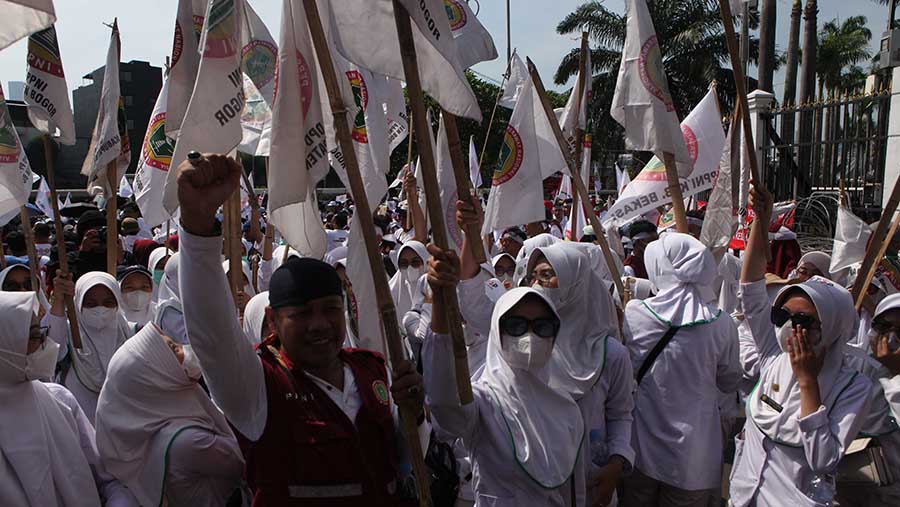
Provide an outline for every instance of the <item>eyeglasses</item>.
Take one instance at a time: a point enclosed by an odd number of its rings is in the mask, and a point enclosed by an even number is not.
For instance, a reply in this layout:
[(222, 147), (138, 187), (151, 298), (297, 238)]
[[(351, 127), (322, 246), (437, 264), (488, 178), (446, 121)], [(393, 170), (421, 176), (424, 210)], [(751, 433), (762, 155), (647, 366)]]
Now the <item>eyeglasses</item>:
[(500, 331), (504, 334), (515, 337), (523, 336), (529, 328), (538, 336), (542, 338), (551, 338), (556, 336), (560, 327), (560, 323), (557, 319), (547, 318), (540, 318), (531, 320), (518, 316), (511, 316), (507, 317), (502, 317), (499, 322)]
[(398, 265), (400, 269), (405, 269), (411, 267), (417, 269), (423, 267), (425, 263), (421, 259), (417, 257), (411, 261), (401, 260), (398, 261)]
[(872, 325), (872, 329), (881, 335), (886, 335), (893, 332), (900, 334), (900, 327), (882, 318), (878, 318), (873, 320)]
[(809, 268), (805, 266), (801, 266), (796, 269), (797, 274), (805, 276), (810, 277), (821, 275), (821, 273), (818, 269), (814, 268)]
[(32, 283), (30, 279), (20, 283), (10, 280), (4, 281), (2, 286), (2, 290), (6, 292), (32, 291)]
[(515, 272), (515, 268), (514, 266), (507, 269), (499, 268), (495, 268), (495, 273), (497, 277), (499, 277), (505, 275), (513, 276)]
[(810, 330), (815, 330), (821, 328), (818, 324), (818, 319), (814, 316), (802, 313), (792, 314), (784, 308), (772, 308), (771, 315), (771, 321), (775, 326), (780, 327), (784, 325), (790, 319), (793, 328), (799, 326), (803, 329)]
[(556, 272), (551, 268), (543, 268), (545, 269), (536, 270), (532, 271), (531, 275), (529, 278), (529, 282), (532, 282), (536, 280), (542, 282), (550, 282), (553, 278), (557, 276)]

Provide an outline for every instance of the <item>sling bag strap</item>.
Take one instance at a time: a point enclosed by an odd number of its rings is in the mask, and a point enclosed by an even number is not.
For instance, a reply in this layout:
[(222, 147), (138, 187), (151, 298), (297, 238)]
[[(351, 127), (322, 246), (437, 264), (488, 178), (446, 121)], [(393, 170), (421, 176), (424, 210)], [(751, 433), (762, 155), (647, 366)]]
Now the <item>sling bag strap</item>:
[(671, 326), (653, 348), (648, 355), (646, 359), (641, 366), (637, 374), (636, 379), (637, 384), (639, 385), (644, 377), (649, 371), (658, 357), (678, 331), (681, 328), (677, 326)]

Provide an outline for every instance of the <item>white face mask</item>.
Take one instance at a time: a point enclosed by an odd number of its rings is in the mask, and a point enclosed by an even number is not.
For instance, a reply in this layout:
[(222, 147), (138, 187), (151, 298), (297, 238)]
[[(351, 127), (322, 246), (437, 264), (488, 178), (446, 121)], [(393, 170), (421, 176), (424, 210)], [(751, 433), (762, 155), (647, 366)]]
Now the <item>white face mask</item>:
[(199, 381), (202, 375), (199, 360), (195, 353), (194, 353), (191, 345), (182, 345), (184, 359), (182, 365), (187, 376), (193, 381)]
[(537, 370), (545, 366), (552, 356), (553, 340), (539, 337), (530, 332), (518, 337), (502, 334), (502, 345), (501, 354), (511, 368), (532, 371)]
[(87, 328), (94, 329), (101, 329), (110, 325), (116, 322), (117, 308), (109, 308), (102, 306), (90, 308), (82, 308), (81, 315), (81, 321)]
[(412, 281), (417, 281), (425, 272), (425, 266), (417, 268), (410, 266), (404, 270), (408, 279)]
[(553, 305), (557, 310), (560, 310), (560, 302), (561, 294), (559, 288), (547, 288), (535, 282), (532, 288), (539, 292), (547, 298)]
[[(793, 331), (792, 323), (789, 319), (786, 323), (776, 330), (776, 336), (780, 347), (783, 352), (787, 353), (789, 352), (788, 345), (788, 338), (792, 337)], [(819, 356), (824, 353), (825, 348), (820, 336), (818, 342), (812, 344), (813, 351), (816, 356)], [(808, 333), (807, 338), (811, 343), (815, 338), (812, 333)]]
[(122, 293), (125, 305), (132, 311), (140, 311), (145, 309), (148, 307), (152, 297), (152, 293), (141, 290), (134, 290), (134, 291)]
[(503, 285), (507, 290), (513, 287), (513, 276), (508, 274), (504, 274), (498, 278)]
[(36, 351), (26, 356), (26, 361), (25, 375), (28, 380), (50, 380), (54, 376), (57, 360), (59, 348), (59, 344), (50, 339), (45, 339), (43, 345)]

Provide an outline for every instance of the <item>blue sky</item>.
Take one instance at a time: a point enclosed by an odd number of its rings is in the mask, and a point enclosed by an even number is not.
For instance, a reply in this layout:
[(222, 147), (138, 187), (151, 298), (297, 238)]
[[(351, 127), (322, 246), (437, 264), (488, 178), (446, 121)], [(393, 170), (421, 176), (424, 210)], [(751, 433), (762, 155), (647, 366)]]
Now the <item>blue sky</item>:
[[(56, 0), (56, 4), (61, 52), (70, 90), (83, 84), (82, 76), (103, 65), (109, 38), (109, 30), (101, 24), (118, 15), (122, 41), (122, 61), (145, 60), (161, 67), (171, 49), (176, 0)], [(561, 36), (554, 31), (561, 18), (581, 4), (584, 0), (512, 0), (512, 45), (523, 55), (530, 56), (535, 62), (548, 86), (561, 90), (567, 87), (550, 86), (551, 77), (563, 55), (578, 44), (577, 35)], [(505, 69), (506, 37), (506, 0), (469, 0), (475, 10), (480, 2), (479, 18), (493, 35), (501, 59), (476, 65), (475, 70), (498, 80)], [(833, 18), (844, 18), (859, 14), (867, 16), (873, 35), (873, 51), (886, 24), (887, 8), (871, 0), (819, 0), (819, 26)], [(25, 73), (25, 40), (0, 52), (0, 81), (6, 90), (8, 81), (23, 81)], [(282, 0), (252, 0), (253, 5), (277, 40)], [(777, 47), (783, 50), (787, 43), (791, 0), (777, 0), (778, 10)], [(624, 0), (606, 0), (605, 5), (617, 12), (624, 12)], [(783, 74), (776, 75), (775, 94), (780, 97), (783, 89)]]

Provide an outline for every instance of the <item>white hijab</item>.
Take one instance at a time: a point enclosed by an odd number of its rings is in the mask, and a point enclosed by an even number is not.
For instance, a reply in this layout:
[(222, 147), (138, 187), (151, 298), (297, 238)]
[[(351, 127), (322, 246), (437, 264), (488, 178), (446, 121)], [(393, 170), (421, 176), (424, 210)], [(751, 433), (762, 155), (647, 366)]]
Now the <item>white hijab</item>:
[[(144, 308), (136, 310), (131, 309), (127, 304), (120, 308), (124, 316), (127, 321), (136, 325), (142, 327), (152, 320), (154, 309), (152, 298)], [(119, 283), (120, 291), (124, 284), (125, 280), (130, 277), (138, 275), (141, 276), (147, 276), (147, 273), (142, 271), (134, 271), (125, 276)], [(151, 276), (151, 284), (153, 287), (152, 274)], [(155, 291), (153, 293), (155, 296)]]
[(265, 317), (265, 311), (269, 304), (269, 291), (264, 291), (252, 297), (247, 304), (244, 310), (243, 319), (243, 330), (245, 335), (249, 341), (254, 347), (260, 343), (262, 339), (261, 334)]
[[(253, 281), (251, 269), (248, 262), (241, 260), (241, 269), (247, 283), (243, 285), (243, 290), (248, 296), (252, 297), (256, 295), (256, 292), (253, 286), (252, 280)], [(222, 262), (223, 271), (228, 275), (230, 268), (230, 261), (226, 260)]]
[(412, 309), (414, 300), (416, 296), (416, 286), (419, 279), (427, 268), (427, 263), (430, 257), (424, 244), (415, 240), (404, 243), (398, 251), (398, 259), (400, 254), (407, 248), (411, 249), (423, 260), (423, 267), (421, 271), (412, 271), (412, 267), (405, 269), (398, 269), (389, 282), (391, 292), (396, 308), (399, 323), (402, 325), (402, 320), (406, 313)]
[(39, 381), (28, 381), (25, 374), (27, 346), (32, 317), (37, 311), (39, 303), (33, 292), (0, 292), (0, 407), (0, 454), (8, 465), (0, 468), (0, 502), (4, 505), (31, 505), (44, 507), (65, 506), (99, 506), (100, 501), (90, 467), (80, 443), (76, 423), (70, 411), (54, 398), (49, 389)]
[(609, 336), (616, 336), (618, 324), (615, 308), (604, 282), (592, 268), (590, 258), (577, 249), (562, 243), (548, 247), (535, 249), (530, 256), (528, 271), (532, 270), (540, 253), (545, 257), (556, 272), (558, 280), (558, 296), (556, 309), (561, 319), (561, 326), (554, 345), (553, 356), (549, 365), (551, 383), (576, 399), (583, 397), (599, 379), (605, 366), (606, 341)]
[[(94, 393), (99, 393), (106, 377), (108, 363), (116, 351), (133, 333), (122, 312), (124, 306), (118, 283), (112, 276), (105, 272), (93, 271), (81, 276), (76, 283), (74, 299), (83, 348), (79, 351), (70, 345), (72, 369), (83, 386)], [(82, 316), (82, 308), (86, 292), (98, 285), (102, 285), (111, 291), (117, 301), (118, 307), (115, 319), (104, 323), (104, 327), (94, 328), (87, 326)]]
[(289, 249), (288, 258), (297, 257), (295, 258), (300, 258), (303, 256), (295, 250), (287, 245), (280, 245), (274, 249), (271, 262), (272, 264), (272, 273), (278, 269), (282, 264), (284, 259), (284, 255), (285, 249)]
[(181, 310), (180, 293), (179, 279), (178, 275), (179, 265), (179, 255), (176, 251), (169, 259), (165, 267), (165, 272), (159, 286), (158, 299), (159, 303), (173, 302), (177, 304), (179, 311)]
[(96, 421), (98, 450), (107, 470), (126, 485), (143, 506), (161, 506), (168, 461), (168, 448), (181, 429), (199, 427), (226, 438), (235, 439), (224, 416), (212, 402), (197, 382), (191, 380), (155, 325), (148, 325), (118, 350), (109, 364), (108, 382), (104, 386), (98, 402)]
[[(858, 319), (850, 292), (823, 277), (816, 276), (805, 282), (785, 287), (776, 296), (773, 307), (780, 307), (790, 291), (801, 291), (810, 298), (816, 308), (822, 329), (821, 336), (825, 352), (824, 364), (818, 378), (822, 404), (831, 409), (845, 387), (851, 382), (855, 372), (844, 363), (843, 347), (856, 331)], [(801, 446), (801, 433), (799, 427), (799, 417), (801, 405), (800, 390), (793, 372), (788, 352), (784, 352), (761, 372), (760, 379), (747, 401), (749, 416), (763, 433), (775, 442), (797, 447)], [(759, 398), (764, 394), (782, 406), (783, 410), (779, 413)], [(772, 387), (777, 384), (777, 391)]]
[[(151, 276), (155, 271), (157, 266), (166, 256), (167, 252), (172, 252), (163, 247), (159, 247), (151, 251), (148, 259), (147, 268), (151, 273)], [(156, 303), (158, 299), (159, 286), (154, 279), (153, 286), (152, 303)]]
[(516, 269), (514, 277), (514, 285), (518, 286), (527, 275), (526, 270), (528, 266), (528, 260), (532, 252), (536, 249), (553, 245), (560, 242), (560, 239), (548, 233), (542, 233), (526, 240), (516, 257)]
[(504, 315), (526, 296), (538, 297), (556, 314), (551, 302), (536, 290), (524, 287), (511, 289), (499, 299), (493, 311), (484, 371), (473, 385), (473, 389), (483, 392), (487, 398), (495, 402), (499, 412), (509, 432), (510, 439), (517, 462), (530, 478), (545, 488), (558, 488), (571, 476), (579, 454), (584, 434), (584, 424), (581, 412), (577, 404), (568, 393), (549, 387), (550, 371), (549, 365), (535, 372), (511, 368), (503, 358), (499, 320)]
[[(25, 269), (31, 277), (31, 269), (28, 265), (22, 264), (14, 264), (16, 265), (11, 265), (1, 271), (0, 272), (0, 286), (1, 288), (9, 273), (16, 269)], [(40, 290), (37, 291), (39, 302), (45, 311), (45, 312), (49, 312), (50, 306), (45, 294), (42, 280), (40, 280), (41, 285)]]
[(700, 241), (687, 234), (669, 232), (649, 244), (645, 250), (644, 259), (650, 282), (656, 287), (656, 295), (642, 302), (658, 318), (671, 326), (681, 326), (697, 324), (714, 320), (719, 314), (706, 303), (715, 297), (711, 286), (717, 274), (717, 265), (711, 253)]

